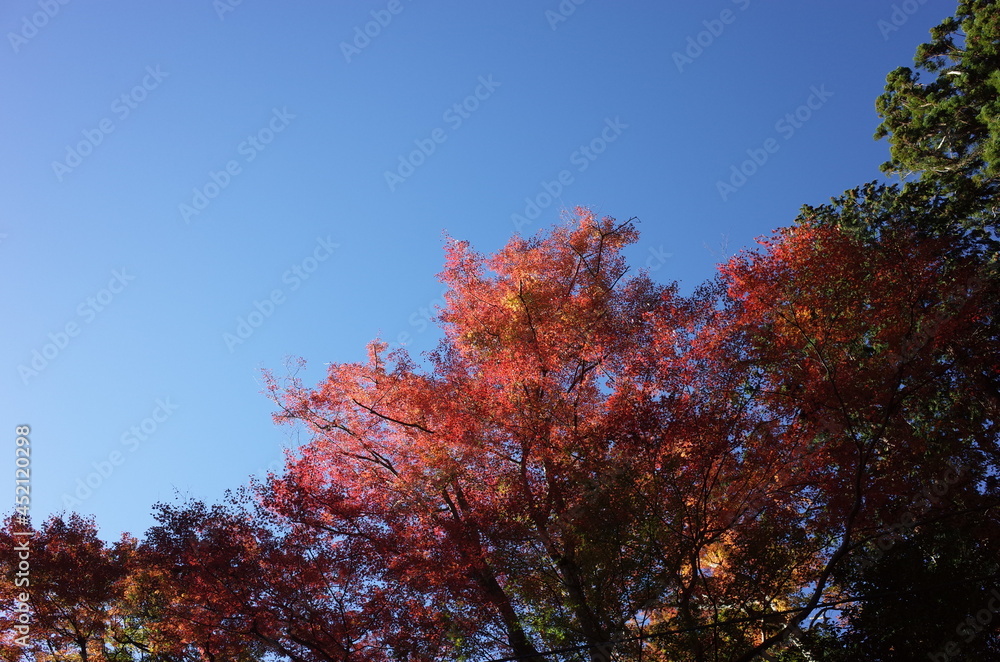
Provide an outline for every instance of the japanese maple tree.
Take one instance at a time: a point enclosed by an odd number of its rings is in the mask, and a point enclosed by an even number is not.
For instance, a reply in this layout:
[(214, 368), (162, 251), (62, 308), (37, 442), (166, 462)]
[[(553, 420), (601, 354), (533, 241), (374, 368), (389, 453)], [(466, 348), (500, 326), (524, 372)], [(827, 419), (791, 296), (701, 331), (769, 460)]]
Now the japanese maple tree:
[[(36, 530), (18, 526), (12, 517), (0, 534), (3, 553), (0, 557), (4, 577), (13, 579), (22, 558), (28, 564), (20, 578), (27, 581), (5, 581), (0, 584), (0, 618), (4, 639), (1, 645), (7, 659), (14, 661), (43, 659), (106, 662), (144, 647), (122, 606), (133, 564), (136, 541), (126, 536), (109, 548), (98, 536), (95, 522), (74, 514), (66, 517), (52, 516)], [(26, 623), (29, 634), (18, 639), (14, 624)]]
[[(389, 601), (382, 596), (387, 589), (376, 581), (381, 570), (352, 545), (340, 545), (321, 531), (290, 526), (247, 501), (233, 497), (229, 503), (208, 507), (198, 501), (180, 506), (158, 505), (158, 525), (148, 531), (142, 550), (149, 566), (157, 569), (160, 581), (154, 583), (167, 598), (154, 628), (162, 637), (190, 643), (205, 659), (234, 661), (256, 659), (266, 651), (297, 662), (318, 662), (332, 660), (390, 660), (406, 654), (430, 658), (442, 635), (439, 621), (421, 622), (419, 614), (425, 609), (418, 599), (407, 599), (397, 590)], [(405, 621), (406, 628), (395, 627)]]
[[(877, 237), (867, 237), (818, 219), (780, 230), (721, 266), (718, 277), (689, 296), (628, 270), (622, 251), (639, 237), (635, 226), (580, 209), (561, 226), (528, 240), (517, 236), (493, 256), (478, 255), (466, 242), (449, 241), (442, 279), (449, 289), (439, 317), (444, 337), (424, 368), (376, 340), (365, 363), (334, 364), (317, 388), (267, 375), (280, 421), (305, 424), (312, 439), (288, 458), (286, 469), (223, 505), (159, 505), (156, 525), (141, 542), (127, 537), (109, 548), (97, 538), (94, 524), (77, 516), (52, 519), (35, 532), (31, 606), (40, 637), (27, 649), (3, 642), (8, 653), (78, 660), (257, 661), (272, 655), (297, 662), (542, 658), (693, 660), (749, 660), (763, 653), (791, 656), (789, 645), (830, 653), (903, 646), (899, 627), (878, 640), (858, 628), (879, 613), (871, 587), (900, 585), (893, 573), (872, 574), (889, 558), (905, 563), (922, 587), (941, 577), (965, 583), (988, 571), (1000, 539), (996, 508), (998, 382), (997, 281), (980, 251), (957, 252), (947, 237), (886, 226)], [(848, 645), (830, 643), (840, 630), (805, 628), (819, 612), (847, 603)], [(944, 615), (977, 593), (954, 591), (935, 608)], [(937, 571), (922, 554), (967, 549)], [(8, 623), (15, 594), (5, 587)]]
[[(487, 653), (503, 642), (515, 656), (532, 657), (542, 648), (580, 646), (594, 659), (609, 659), (607, 642), (675, 624), (691, 626), (715, 620), (724, 610), (745, 609), (758, 598), (722, 605), (718, 599), (741, 581), (712, 570), (742, 528), (751, 527), (774, 488), (774, 477), (788, 461), (785, 450), (774, 442), (776, 429), (740, 390), (751, 377), (747, 364), (731, 361), (728, 352), (742, 350), (716, 330), (732, 322), (719, 305), (720, 288), (707, 287), (690, 298), (641, 274), (628, 277), (621, 249), (638, 238), (634, 226), (580, 210), (571, 222), (535, 239), (515, 238), (493, 257), (478, 256), (465, 242), (450, 242), (442, 279), (450, 288), (440, 317), (445, 335), (426, 375), (401, 351), (386, 353), (384, 343), (372, 343), (368, 363), (331, 366), (327, 380), (313, 391), (292, 378), (282, 387), (272, 376), (270, 388), (283, 409), (279, 419), (303, 421), (316, 436), (268, 491), (269, 507), (301, 525), (333, 533), (339, 545), (355, 541), (389, 573), (379, 578), (422, 594), (453, 622), (458, 650)], [(780, 553), (771, 560), (764, 594), (782, 594), (797, 589), (800, 570), (786, 570)], [(766, 531), (791, 536), (791, 504), (775, 507)]]
[[(974, 253), (963, 259), (953, 250), (960, 242), (890, 227), (875, 241), (868, 241), (838, 227), (805, 223), (783, 230), (765, 242), (766, 251), (744, 253), (721, 269), (736, 313), (732, 329), (753, 344), (749, 357), (763, 378), (755, 386), (761, 402), (782, 425), (779, 443), (787, 449), (800, 449), (783, 482), (805, 498), (801, 524), (819, 544), (813, 551), (821, 563), (808, 583), (810, 591), (792, 625), (821, 603), (825, 590), (851, 567), (869, 567), (881, 548), (932, 524), (972, 515), (984, 523), (997, 504), (995, 488), (983, 490), (998, 468), (997, 421), (1000, 368), (995, 321), (997, 288), (989, 268)], [(775, 632), (757, 651), (781, 637)]]
[(834, 577), (895, 521), (939, 466), (964, 466), (953, 503), (975, 508), (976, 481), (995, 460), (995, 399), (980, 398), (977, 389), (995, 384), (997, 359), (986, 286), (973, 263), (958, 265), (944, 257), (945, 242), (902, 235), (870, 243), (830, 226), (805, 224), (777, 233), (760, 252), (743, 253), (722, 268), (719, 279), (688, 298), (640, 273), (629, 278), (620, 250), (637, 238), (635, 227), (580, 210), (570, 223), (530, 240), (516, 237), (494, 256), (477, 255), (465, 242), (450, 242), (442, 279), (450, 288), (440, 318), (445, 336), (423, 372), (404, 353), (373, 342), (367, 364), (333, 365), (321, 386), (308, 390), (296, 379), (268, 382), (284, 421), (303, 421), (315, 437), (262, 494), (272, 511), (372, 561), (368, 576), (391, 594), (422, 595), (460, 653), (485, 655), (504, 650), (529, 659), (545, 649), (579, 649), (595, 659), (608, 659), (612, 647), (681, 659), (746, 659), (777, 644), (824, 600), (842, 596)]

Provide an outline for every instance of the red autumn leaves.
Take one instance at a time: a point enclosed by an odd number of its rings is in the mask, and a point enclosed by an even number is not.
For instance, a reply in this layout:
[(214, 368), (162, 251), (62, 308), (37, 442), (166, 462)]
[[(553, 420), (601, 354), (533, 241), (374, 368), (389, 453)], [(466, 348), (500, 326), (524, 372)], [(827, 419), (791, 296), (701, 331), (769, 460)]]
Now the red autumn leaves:
[[(940, 512), (981, 498), (973, 478), (995, 465), (997, 357), (993, 282), (973, 260), (950, 255), (947, 243), (903, 233), (862, 240), (836, 228), (806, 224), (787, 229), (721, 267), (719, 277), (689, 297), (628, 269), (623, 251), (639, 239), (635, 226), (579, 210), (572, 222), (533, 239), (514, 238), (494, 256), (479, 256), (466, 242), (450, 242), (441, 279), (450, 288), (440, 318), (445, 337), (423, 366), (375, 341), (364, 363), (334, 365), (316, 389), (268, 375), (268, 390), (281, 409), (278, 420), (303, 424), (312, 436), (282, 474), (257, 487), (250, 502), (220, 506), (160, 506), (160, 523), (140, 544), (99, 552), (123, 569), (106, 596), (77, 596), (69, 572), (58, 589), (82, 604), (97, 601), (115, 613), (130, 613), (150, 650), (171, 637), (189, 659), (250, 659), (266, 650), (297, 661), (486, 658), (578, 646), (594, 660), (608, 660), (610, 640), (618, 654), (668, 659), (742, 659), (779, 641), (781, 630), (839, 592), (837, 569), (856, 562), (948, 460), (970, 469)], [(128, 593), (137, 584), (155, 588), (153, 604)], [(85, 637), (109, 639), (98, 627)]]

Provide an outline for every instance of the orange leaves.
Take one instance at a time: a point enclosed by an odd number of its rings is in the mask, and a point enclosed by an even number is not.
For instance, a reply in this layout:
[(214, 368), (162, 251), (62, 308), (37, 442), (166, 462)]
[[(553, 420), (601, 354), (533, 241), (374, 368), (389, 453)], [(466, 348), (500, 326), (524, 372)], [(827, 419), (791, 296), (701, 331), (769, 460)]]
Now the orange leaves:
[[(784, 357), (781, 379), (790, 384), (798, 383), (800, 389), (827, 393), (825, 406), (833, 407), (844, 398), (855, 398), (858, 403), (892, 393), (887, 383), (895, 376), (882, 355), (881, 363), (871, 357), (896, 349), (920, 312), (921, 300), (933, 295), (942, 262), (932, 246), (911, 244), (912, 237), (899, 237), (894, 241), (867, 245), (836, 228), (801, 226), (783, 229), (775, 239), (763, 241), (767, 252), (743, 254), (719, 269), (738, 310), (739, 323), (750, 335), (754, 347), (765, 357)], [(796, 356), (794, 363), (784, 360)]]
[[(105, 660), (101, 651), (115, 648), (115, 637), (123, 631), (125, 615), (121, 609), (128, 583), (127, 578), (134, 564), (134, 541), (127, 538), (109, 548), (98, 537), (94, 522), (74, 514), (66, 518), (53, 516), (41, 525), (28, 540), (29, 571), (25, 576), (29, 583), (16, 586), (13, 581), (0, 582), (0, 622), (10, 632), (17, 615), (9, 612), (15, 597), (25, 592), (29, 595), (30, 619), (29, 650), (40, 654), (81, 655), (86, 651), (92, 660)], [(14, 545), (24, 542), (24, 537), (13, 538), (8, 528), (0, 534), (3, 552), (0, 562), (5, 577), (12, 578), (21, 558)]]
[(440, 317), (446, 336), (423, 371), (404, 353), (372, 341), (364, 362), (331, 365), (323, 382), (309, 389), (296, 377), (264, 376), (280, 422), (301, 422), (311, 439), (289, 457), (285, 472), (255, 486), (257, 505), (160, 507), (159, 522), (141, 545), (129, 539), (107, 549), (84, 520), (54, 521), (43, 532), (51, 575), (37, 605), (59, 647), (74, 646), (56, 596), (87, 629), (88, 647), (109, 639), (126, 617), (138, 620), (145, 642), (173, 655), (248, 661), (266, 651), (306, 662), (335, 659), (376, 662), (535, 655), (541, 649), (634, 636), (643, 627), (689, 630), (689, 637), (660, 640), (664, 659), (718, 646), (730, 660), (762, 636), (759, 622), (712, 630), (707, 625), (801, 604), (809, 590), (822, 596), (838, 544), (846, 549), (911, 500), (927, 463), (959, 456), (971, 468), (995, 442), (997, 353), (992, 300), (971, 265), (944, 259), (945, 244), (902, 234), (870, 242), (829, 227), (806, 225), (784, 229), (721, 266), (719, 278), (687, 297), (640, 274), (630, 278), (620, 250), (638, 238), (634, 226), (579, 210), (570, 224), (530, 239), (515, 238), (493, 256), (477, 255), (466, 242), (450, 241), (441, 278), (450, 287)]
[[(624, 274), (624, 264), (617, 252), (637, 237), (629, 223), (619, 225), (611, 218), (599, 220), (584, 210), (579, 210), (573, 227), (558, 228), (549, 236), (527, 240), (516, 238), (494, 256), (487, 258), (472, 253), (465, 242), (451, 242), (446, 267), (439, 277), (452, 289), (447, 296), (448, 305), (441, 315), (445, 330), (457, 350), (468, 356), (493, 357), (531, 371), (556, 369), (568, 349), (575, 347), (577, 352), (597, 349), (581, 345), (580, 340), (600, 325), (613, 287)], [(521, 356), (513, 352), (525, 346), (530, 347), (531, 353)]]
[[(599, 643), (633, 632), (640, 619), (675, 628), (796, 604), (823, 573), (838, 535), (877, 525), (879, 507), (896, 499), (945, 430), (972, 430), (945, 402), (970, 324), (986, 323), (973, 294), (955, 288), (962, 269), (945, 270), (940, 245), (905, 235), (869, 243), (831, 228), (807, 225), (784, 229), (720, 267), (720, 277), (686, 298), (642, 274), (629, 278), (621, 250), (638, 238), (633, 225), (579, 210), (567, 225), (530, 239), (516, 237), (493, 256), (479, 255), (466, 242), (449, 241), (441, 279), (449, 288), (439, 318), (446, 334), (424, 372), (402, 351), (387, 354), (385, 343), (372, 342), (365, 362), (333, 365), (316, 389), (267, 376), (268, 391), (282, 409), (278, 419), (303, 423), (313, 438), (290, 458), (285, 474), (257, 487), (262, 505), (291, 532), (283, 538), (215, 512), (180, 521), (215, 554), (185, 594), (235, 613), (228, 625), (253, 622), (273, 640), (312, 640), (294, 628), (291, 604), (320, 604), (309, 614), (336, 624), (331, 637), (314, 645), (340, 659), (335, 641), (367, 641), (374, 660), (419, 647), (428, 657), (470, 656), (498, 649), (524, 656), (568, 642)], [(302, 584), (283, 590), (254, 574), (254, 567), (301, 577)], [(235, 567), (230, 595), (216, 585)], [(340, 612), (331, 613), (323, 596), (335, 596)], [(736, 628), (732, 642), (756, 638)], [(184, 546), (163, 547), (185, 558)]]
[[(940, 405), (955, 398), (957, 383), (971, 377), (969, 362), (962, 366), (956, 361), (973, 344), (986, 341), (978, 329), (983, 295), (966, 286), (974, 281), (975, 264), (951, 259), (949, 243), (901, 231), (884, 233), (879, 241), (863, 240), (835, 227), (805, 225), (784, 229), (762, 242), (767, 250), (744, 253), (719, 269), (733, 303), (734, 333), (745, 339), (763, 378), (759, 388), (771, 410), (787, 423), (786, 446), (800, 445), (802, 467), (839, 500), (851, 492), (851, 476), (862, 472), (871, 507), (899, 490), (915, 489), (906, 483), (929, 448), (927, 432), (939, 425), (941, 416), (957, 416)], [(958, 417), (954, 430), (969, 429), (967, 417)], [(884, 439), (891, 439), (892, 454), (881, 451)], [(962, 452), (956, 437), (947, 453)], [(869, 477), (880, 477), (877, 489)], [(851, 499), (840, 504), (849, 508)]]
[[(728, 341), (719, 328), (730, 318), (717, 306), (719, 290), (708, 288), (689, 300), (641, 275), (628, 280), (620, 250), (637, 239), (632, 226), (580, 210), (571, 224), (530, 240), (516, 238), (494, 256), (477, 256), (465, 242), (450, 242), (442, 279), (450, 288), (440, 318), (446, 331), (429, 375), (418, 374), (403, 353), (388, 361), (374, 345), (366, 364), (332, 366), (327, 380), (311, 392), (292, 380), (284, 393), (271, 392), (291, 416), (305, 422), (316, 435), (284, 477), (272, 483), (271, 507), (304, 523), (346, 536), (405, 590), (420, 585), (428, 599), (448, 605), (477, 604), (481, 628), (503, 632), (513, 650), (530, 650), (529, 635), (546, 640), (546, 632), (567, 631), (587, 641), (603, 641), (633, 620), (637, 607), (631, 586), (645, 592), (708, 538), (745, 522), (748, 502), (760, 502), (774, 475), (772, 459), (743, 403), (728, 396), (744, 368), (727, 360)], [(555, 618), (533, 634), (525, 631), (524, 619), (535, 610)], [(739, 474), (752, 462), (764, 473)], [(660, 586), (663, 597), (681, 586)], [(613, 596), (601, 587), (625, 587)], [(631, 548), (645, 550), (637, 556), (622, 551)]]

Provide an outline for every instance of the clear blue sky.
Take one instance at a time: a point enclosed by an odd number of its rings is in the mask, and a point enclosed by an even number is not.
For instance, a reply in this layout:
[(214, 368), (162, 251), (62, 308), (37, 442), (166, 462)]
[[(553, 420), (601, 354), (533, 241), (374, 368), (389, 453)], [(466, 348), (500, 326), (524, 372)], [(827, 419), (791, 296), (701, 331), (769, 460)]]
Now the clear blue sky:
[[(561, 209), (583, 204), (603, 215), (640, 218), (641, 241), (627, 253), (636, 269), (648, 264), (659, 281), (680, 281), (685, 292), (714, 274), (715, 263), (792, 219), (803, 203), (820, 204), (843, 190), (877, 177), (888, 146), (873, 141), (875, 100), (890, 69), (911, 63), (915, 48), (956, 4), (939, 0), (624, 2), (559, 0), (487, 2), (384, 0), (344, 3), (186, 0), (164, 3), (7, 0), (0, 11), (0, 145), (0, 236), (0, 306), (6, 321), (0, 360), (0, 434), (8, 439), (4, 473), (13, 482), (15, 425), (31, 425), (32, 512), (36, 522), (82, 495), (75, 509), (96, 516), (105, 538), (146, 531), (153, 503), (181, 494), (213, 501), (281, 459), (281, 449), (298, 443), (291, 428), (273, 426), (259, 375), (263, 367), (283, 373), (285, 357), (304, 357), (309, 385), (322, 378), (326, 363), (364, 360), (366, 342), (379, 335), (418, 354), (436, 345), (438, 332), (423, 319), (439, 296), (444, 232), (493, 252), (517, 229), (526, 234), (558, 222)], [(731, 171), (756, 154), (743, 182)]]

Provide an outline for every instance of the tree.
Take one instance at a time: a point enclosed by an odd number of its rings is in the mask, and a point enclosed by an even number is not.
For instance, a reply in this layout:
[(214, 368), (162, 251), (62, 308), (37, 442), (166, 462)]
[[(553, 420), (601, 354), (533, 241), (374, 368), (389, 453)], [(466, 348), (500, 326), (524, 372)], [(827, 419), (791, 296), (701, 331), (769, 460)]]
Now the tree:
[(424, 593), (450, 618), (469, 617), (475, 628), (455, 631), (458, 651), (487, 654), (501, 640), (513, 654), (530, 658), (543, 648), (582, 646), (593, 660), (608, 659), (607, 641), (641, 631), (649, 610), (674, 610), (684, 623), (700, 622), (704, 557), (745, 514), (758, 475), (778, 460), (738, 451), (734, 436), (768, 434), (755, 426), (739, 403), (707, 396), (733, 379), (720, 360), (687, 354), (687, 343), (715, 317), (710, 290), (690, 300), (640, 274), (628, 280), (620, 249), (637, 238), (633, 225), (579, 211), (572, 223), (533, 240), (514, 239), (494, 257), (477, 256), (465, 242), (451, 242), (442, 279), (450, 288), (441, 318), (446, 338), (432, 358), (432, 374), (420, 374), (403, 351), (386, 356), (383, 343), (372, 343), (368, 364), (333, 365), (324, 384), (312, 392), (292, 378), (283, 388), (271, 377), (271, 391), (284, 410), (279, 419), (303, 421), (316, 436), (283, 478), (273, 483), (273, 507), (298, 523), (337, 532), (346, 540), (364, 540), (370, 555), (391, 572), (386, 578)]
[[(843, 569), (841, 580), (851, 593), (865, 598), (845, 607), (846, 624), (837, 646), (830, 646), (833, 660), (871, 660), (875, 662), (900, 662), (924, 658), (968, 661), (993, 659), (1000, 648), (1000, 637), (994, 628), (984, 628), (975, 619), (978, 613), (993, 603), (1000, 572), (997, 526), (1000, 520), (994, 511), (968, 507), (968, 513), (953, 507), (927, 518), (904, 537), (896, 536), (883, 540), (886, 551), (878, 549), (879, 559)], [(969, 615), (973, 616), (974, 629), (967, 625)]]
[[(975, 323), (961, 330), (945, 354), (938, 331), (955, 316), (939, 313), (913, 338), (933, 340), (929, 354), (954, 381), (936, 379), (939, 388), (923, 397), (925, 412), (913, 430), (925, 435), (947, 417), (980, 422), (974, 447), (978, 455), (964, 494), (956, 495), (948, 514), (929, 509), (920, 528), (906, 528), (907, 536), (899, 536), (900, 521), (886, 522), (898, 530), (870, 541), (868, 550), (875, 555), (839, 569), (837, 580), (855, 594), (895, 594), (885, 600), (861, 600), (848, 609), (847, 659), (908, 659), (929, 652), (914, 646), (921, 636), (947, 643), (960, 614), (983, 602), (983, 585), (996, 570), (997, 514), (996, 394), (998, 390), (995, 355), (998, 275), (997, 198), (1000, 167), (1000, 5), (993, 1), (961, 2), (955, 14), (931, 30), (932, 41), (919, 47), (915, 60), (919, 73), (903, 66), (891, 73), (876, 106), (883, 120), (874, 137), (890, 141), (890, 158), (882, 167), (885, 173), (919, 177), (900, 186), (873, 182), (844, 193), (825, 206), (804, 206), (797, 222), (841, 228), (877, 248), (888, 239), (909, 234), (911, 242), (926, 246), (932, 238), (940, 246), (941, 272), (958, 273), (977, 263), (974, 281), (965, 277), (958, 282), (975, 283)], [(938, 427), (939, 434), (957, 445), (970, 440), (971, 429), (964, 424), (951, 429)], [(997, 642), (981, 637), (962, 654), (977, 660)], [(946, 578), (955, 585), (933, 589)]]
[[(279, 422), (303, 424), (312, 439), (288, 460), (286, 470), (225, 505), (159, 505), (158, 522), (142, 543), (127, 537), (109, 549), (97, 539), (94, 524), (78, 517), (51, 519), (37, 534), (39, 553), (30, 606), (41, 636), (29, 650), (2, 639), (4, 655), (79, 661), (257, 661), (269, 655), (300, 662), (474, 659), (716, 661), (911, 660), (945, 649), (962, 616), (988, 603), (1000, 555), (1000, 350), (995, 199), (1000, 169), (1000, 13), (996, 2), (965, 0), (918, 51), (917, 64), (932, 82), (903, 67), (891, 73), (877, 105), (892, 152), (885, 172), (921, 175), (901, 185), (867, 183), (815, 208), (720, 267), (719, 276), (689, 296), (628, 270), (622, 251), (639, 237), (635, 225), (579, 209), (561, 226), (530, 239), (516, 237), (494, 255), (479, 255), (464, 241), (449, 241), (441, 279), (449, 289), (438, 319), (445, 335), (424, 368), (376, 339), (363, 363), (333, 364), (318, 387), (265, 375)], [(977, 631), (961, 648), (966, 660), (996, 656), (997, 636)], [(4, 586), (0, 615), (12, 626), (19, 594)], [(13, 550), (13, 529), (0, 542)]]
[[(802, 523), (807, 531), (830, 536), (821, 571), (816, 574), (808, 609), (819, 607), (825, 582), (832, 588), (831, 597), (858, 598), (870, 605), (884, 604), (864, 594), (879, 582), (871, 582), (883, 546), (917, 533), (925, 540), (959, 528), (959, 521), (987, 523), (999, 502), (996, 489), (987, 487), (998, 470), (997, 421), (1000, 368), (995, 321), (996, 283), (980, 260), (952, 256), (950, 242), (901, 230), (884, 231), (876, 240), (866, 240), (829, 224), (802, 225), (781, 230), (760, 253), (741, 255), (722, 269), (738, 314), (734, 329), (751, 338), (753, 360), (765, 376), (759, 387), (769, 410), (787, 425), (782, 445), (805, 447), (801, 462), (791, 467), (811, 503)], [(913, 634), (908, 611), (897, 613), (896, 635)], [(979, 561), (964, 566), (962, 580), (984, 579)], [(908, 577), (914, 591), (935, 583), (930, 575)], [(848, 579), (851, 571), (873, 566), (866, 583)], [(998, 541), (994, 524), (983, 543), (992, 548)]]
[[(43, 525), (30, 602), (42, 636), (37, 652), (60, 660), (260, 660), (268, 653), (299, 662), (503, 657), (543, 659), (560, 650), (567, 659), (746, 660), (765, 654), (788, 661), (843, 652), (891, 661), (911, 627), (888, 607), (909, 580), (919, 592), (947, 581), (970, 586), (937, 599), (933, 619), (982, 598), (982, 578), (996, 571), (1000, 357), (996, 327), (997, 287), (980, 254), (954, 255), (946, 237), (890, 227), (869, 238), (822, 221), (785, 228), (721, 266), (719, 277), (687, 297), (641, 273), (630, 277), (621, 250), (638, 237), (634, 225), (580, 210), (562, 226), (531, 239), (514, 238), (494, 256), (479, 255), (465, 242), (450, 242), (441, 279), (450, 287), (439, 317), (445, 335), (425, 370), (374, 341), (365, 364), (334, 364), (316, 389), (268, 375), (268, 390), (280, 408), (277, 419), (304, 423), (313, 435), (282, 473), (226, 505), (159, 506), (158, 522), (142, 543), (128, 538), (107, 549), (92, 523), (75, 516)], [(846, 604), (846, 622), (814, 629), (814, 617)], [(983, 653), (996, 643), (986, 636), (976, 644)]]
[[(197, 501), (179, 507), (159, 504), (158, 525), (149, 530), (142, 551), (148, 564), (162, 580), (158, 588), (167, 598), (154, 628), (163, 638), (190, 643), (204, 660), (258, 660), (266, 651), (295, 662), (318, 662), (334, 660), (389, 660), (408, 655), (431, 657), (435, 642), (441, 639), (437, 622), (422, 626), (418, 615), (423, 606), (376, 580), (379, 568), (363, 573), (371, 564), (360, 548), (335, 544), (321, 529), (309, 530), (292, 526), (242, 498), (233, 497), (229, 503), (209, 507)], [(408, 622), (394, 612), (406, 610)]]
[(637, 237), (633, 225), (579, 210), (571, 223), (531, 240), (515, 238), (493, 257), (478, 256), (464, 242), (451, 242), (442, 279), (450, 288), (440, 318), (446, 334), (425, 375), (401, 351), (385, 356), (384, 345), (373, 342), (367, 364), (334, 365), (316, 390), (268, 378), (283, 421), (303, 421), (315, 435), (285, 476), (270, 483), (269, 507), (302, 526), (331, 533), (336, 544), (362, 545), (383, 580), (423, 595), (446, 618), (467, 616), (474, 630), (452, 629), (460, 652), (489, 654), (488, 637), (503, 641), (513, 654), (529, 659), (543, 649), (579, 648), (596, 660), (610, 657), (608, 641), (647, 638), (646, 653), (673, 659), (747, 659), (780, 643), (827, 599), (843, 596), (836, 575), (884, 531), (929, 476), (926, 466), (958, 461), (981, 480), (995, 464), (996, 399), (979, 397), (978, 389), (996, 387), (997, 340), (982, 316), (990, 296), (976, 277), (976, 263), (949, 266), (946, 242), (901, 234), (869, 243), (831, 226), (789, 228), (766, 242), (764, 252), (743, 254), (723, 267), (720, 279), (688, 299), (640, 274), (629, 279), (619, 250)]
[(931, 82), (920, 81), (920, 74), (907, 67), (899, 67), (888, 75), (885, 92), (877, 99), (876, 107), (883, 120), (875, 132), (875, 139), (889, 137), (891, 158), (883, 166), (884, 171), (892, 173), (920, 173), (923, 179), (941, 183), (947, 191), (962, 189), (968, 181), (984, 185), (995, 184), (1000, 176), (1000, 5), (994, 0), (960, 0), (955, 14), (931, 30), (932, 41), (919, 46), (914, 60), (919, 71), (936, 76)]
[(915, 58), (916, 70), (901, 66), (888, 74), (884, 93), (876, 100), (876, 109), (882, 120), (875, 131), (875, 139), (888, 139), (891, 158), (881, 166), (884, 173), (903, 177), (918, 176), (901, 186), (872, 183), (847, 191), (829, 206), (803, 208), (801, 220), (822, 216), (846, 226), (877, 231), (888, 223), (961, 239), (955, 250), (972, 245), (995, 255), (1000, 247), (997, 232), (997, 195), (1000, 191), (1000, 4), (994, 0), (960, 0), (955, 14), (931, 30), (931, 42), (919, 45)]
[[(145, 646), (142, 623), (137, 623), (124, 607), (130, 574), (134, 566), (136, 540), (126, 536), (109, 548), (98, 536), (95, 523), (76, 514), (67, 517), (52, 516), (37, 530), (25, 531), (16, 526), (13, 517), (0, 535), (3, 555), (0, 559), (5, 577), (12, 577), (22, 559), (29, 565), (22, 573), (25, 583), (4, 582), (0, 591), (0, 624), (7, 639), (3, 642), (4, 659), (28, 661), (45, 659), (86, 662), (116, 662), (120, 660), (155, 659), (146, 655), (156, 652)], [(23, 612), (31, 634), (18, 641), (14, 627)], [(24, 552), (14, 550), (26, 545)], [(26, 537), (17, 532), (33, 534)], [(22, 611), (24, 604), (30, 609)]]

